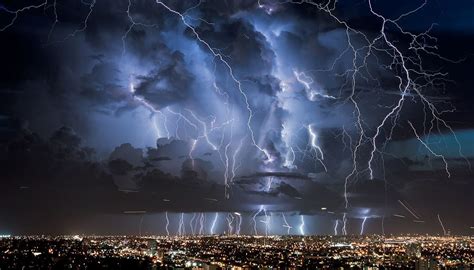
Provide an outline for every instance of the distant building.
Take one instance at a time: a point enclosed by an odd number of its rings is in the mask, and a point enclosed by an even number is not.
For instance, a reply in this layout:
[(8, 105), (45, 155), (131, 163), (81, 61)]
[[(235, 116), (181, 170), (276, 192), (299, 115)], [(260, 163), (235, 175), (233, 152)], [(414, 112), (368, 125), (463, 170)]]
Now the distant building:
[(433, 259), (429, 259), (429, 260), (425, 258), (420, 258), (415, 264), (415, 269), (418, 270), (436, 270), (440, 269), (440, 268), (437, 262)]
[(149, 249), (149, 252), (150, 256), (155, 256), (157, 253), (157, 241), (154, 239), (149, 239), (147, 245)]
[(411, 243), (407, 245), (406, 252), (408, 257), (413, 257), (420, 258), (421, 256), (421, 244), (417, 243)]

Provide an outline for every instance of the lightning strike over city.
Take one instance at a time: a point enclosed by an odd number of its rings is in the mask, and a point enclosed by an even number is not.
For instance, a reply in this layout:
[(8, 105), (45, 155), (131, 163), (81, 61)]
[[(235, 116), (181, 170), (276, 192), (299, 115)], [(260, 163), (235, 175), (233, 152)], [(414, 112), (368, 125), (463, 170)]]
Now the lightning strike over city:
[[(388, 264), (403, 268), (430, 269), (464, 267), (466, 240), (474, 235), (474, 175), (471, 164), (474, 159), (474, 79), (471, 73), (474, 62), (474, 3), (470, 0), (448, 1), (426, 0), (381, 1), (377, 0), (116, 0), (31, 0), (0, 2), (0, 30), (2, 67), (0, 74), (0, 181), (3, 185), (0, 198), (0, 252), (7, 263), (0, 262), (0, 268), (11, 266), (42, 269), (47, 260), (59, 265), (55, 250), (20, 243), (24, 241), (58, 241), (55, 236), (65, 236), (64, 241), (83, 241), (94, 235), (135, 237), (154, 250), (147, 253), (127, 242), (117, 256), (137, 259), (144, 254), (154, 266), (207, 269), (202, 264), (216, 265), (221, 269), (236, 267), (297, 268), (378, 267), (385, 270)], [(252, 244), (264, 254), (266, 249), (283, 246), (301, 248), (295, 255), (282, 255), (279, 265), (260, 257), (213, 262), (204, 247), (202, 253), (187, 253), (197, 244), (216, 247), (239, 243), (243, 255)], [(338, 250), (369, 247), (369, 240), (384, 246), (372, 249), (395, 254), (402, 249), (410, 259), (400, 262), (391, 260), (362, 259), (360, 265), (326, 260), (316, 263), (311, 248)], [(450, 258), (425, 249), (438, 241), (454, 243)], [(92, 250), (94, 241), (87, 240), (91, 262), (105, 257)], [(29, 246), (32, 256), (16, 256), (12, 250)]]

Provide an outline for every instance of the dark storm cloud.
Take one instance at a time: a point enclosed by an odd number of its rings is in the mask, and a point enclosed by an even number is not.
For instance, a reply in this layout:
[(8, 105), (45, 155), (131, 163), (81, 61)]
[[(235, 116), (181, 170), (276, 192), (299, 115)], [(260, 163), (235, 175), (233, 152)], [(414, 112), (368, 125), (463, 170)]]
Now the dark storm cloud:
[(207, 27), (198, 33), (214, 47), (222, 51), (223, 54), (229, 56), (229, 62), (232, 66), (239, 67), (237, 75), (241, 77), (249, 74), (256, 77), (264, 76), (268, 76), (275, 57), (274, 52), (270, 49), (266, 39), (261, 33), (257, 32), (251, 24), (242, 20), (236, 20), (234, 21), (221, 23), (216, 26)]
[(113, 152), (109, 155), (109, 160), (122, 159), (135, 166), (142, 164), (143, 160), (143, 153), (142, 149), (136, 148), (135, 148), (129, 143), (125, 143), (115, 148)]
[(247, 176), (243, 176), (239, 177), (244, 179), (247, 178), (251, 178), (270, 177), (279, 177), (293, 179), (299, 179), (306, 180), (310, 178), (305, 175), (303, 175), (299, 173), (291, 172), (259, 172), (255, 174)]
[[(149, 212), (162, 211), (255, 211), (254, 205), (263, 204), (269, 205), (274, 211), (297, 211), (301, 214), (316, 214), (319, 207), (327, 207), (332, 211), (342, 211), (339, 207), (343, 199), (337, 188), (332, 190), (323, 185), (315, 183), (304, 184), (307, 180), (300, 175), (273, 173), (256, 174), (252, 179), (238, 181), (229, 200), (222, 200), (223, 186), (205, 177), (205, 171), (211, 169), (197, 160), (195, 170), (190, 165), (190, 160), (185, 161), (180, 177), (162, 171), (152, 165), (148, 167), (134, 166), (130, 163), (140, 164), (142, 159), (142, 151), (127, 144), (118, 147), (112, 154), (107, 164), (97, 163), (91, 160), (93, 151), (87, 150), (79, 144), (81, 140), (72, 129), (65, 127), (56, 131), (50, 140), (43, 140), (39, 136), (28, 131), (20, 131), (17, 138), (8, 144), (6, 151), (2, 155), (2, 179), (8, 180), (5, 191), (20, 198), (29, 195), (29, 199), (16, 206), (17, 211), (31, 206), (35, 199), (48, 198), (48, 202), (53, 204), (66, 202), (80, 194), (89, 194), (79, 201), (86, 199), (88, 203), (80, 204), (68, 203), (67, 208), (73, 207), (78, 212), (118, 213), (128, 209), (144, 209)], [(422, 217), (429, 216), (430, 210), (424, 202), (434, 200), (442, 194), (445, 200), (463, 193), (469, 201), (470, 193), (463, 192), (456, 194), (462, 190), (471, 190), (471, 182), (457, 183), (456, 177), (452, 182), (441, 185), (435, 185), (418, 179), (433, 179), (430, 177), (443, 173), (438, 171), (424, 176), (419, 174), (412, 180), (403, 179), (404, 172), (399, 178), (391, 177), (385, 181), (377, 180), (367, 180), (353, 185), (350, 190), (350, 208), (345, 210), (353, 217), (383, 214), (388, 208), (393, 213), (409, 215), (396, 201), (400, 199), (410, 204)], [(119, 187), (113, 184), (116, 178), (132, 172), (138, 192), (126, 194), (119, 191)], [(275, 177), (275, 184), (267, 191), (263, 191), (270, 177)], [(469, 207), (460, 200), (458, 206), (459, 211), (468, 211)], [(445, 214), (446, 206), (440, 200), (438, 209)], [(219, 204), (212, 204), (205, 198), (219, 198)], [(150, 204), (151, 200), (156, 202), (164, 199), (168, 200), (166, 204), (158, 203)], [(5, 200), (13, 199), (8, 195), (1, 197)], [(438, 180), (428, 180), (432, 182), (444, 181), (442, 177)], [(23, 177), (19, 178), (19, 171), (23, 172)], [(423, 190), (423, 196), (419, 196), (419, 190)], [(187, 199), (183, 201), (183, 194), (187, 194)], [(289, 203), (287, 198), (292, 198), (293, 202)], [(57, 211), (61, 211), (62, 207), (56, 207)], [(70, 196), (67, 201), (63, 195)]]
[(281, 195), (284, 195), (291, 198), (301, 198), (300, 192), (290, 184), (283, 182), (277, 183), (272, 187), (265, 191), (265, 187), (267, 184), (263, 181), (265, 180), (257, 179), (252, 180), (242, 180), (237, 183), (244, 191), (250, 194), (254, 194), (262, 196), (266, 196), (277, 197)]
[[(64, 127), (54, 133), (51, 139), (45, 141), (39, 136), (27, 130), (20, 130), (15, 139), (9, 142), (2, 152), (2, 176), (5, 194), (15, 194), (20, 197), (29, 195), (31, 191), (35, 195), (29, 199), (38, 199), (43, 198), (52, 203), (60, 203), (64, 200), (63, 196), (79, 196), (86, 194), (87, 203), (83, 205), (75, 205), (74, 210), (79, 212), (102, 213), (107, 212), (114, 213), (121, 212), (124, 207), (132, 207), (145, 208), (149, 211), (163, 211), (165, 206), (151, 206), (146, 203), (152, 198), (169, 199), (169, 210), (202, 211), (208, 211), (208, 203), (204, 198), (222, 198), (223, 186), (207, 178), (207, 171), (211, 169), (211, 165), (207, 162), (197, 159), (192, 168), (190, 159), (183, 163), (180, 177), (164, 172), (154, 166), (144, 167), (133, 165), (141, 163), (141, 150), (133, 148), (129, 144), (125, 144), (114, 150), (108, 162), (104, 163), (94, 161), (93, 150), (80, 145), (81, 138), (76, 135), (72, 129)], [(135, 181), (139, 197), (129, 196), (119, 200), (121, 187), (116, 185), (117, 180), (128, 175), (128, 179)], [(238, 200), (235, 199), (212, 209), (224, 211), (228, 208), (239, 210)], [(281, 184), (276, 188), (277, 192), (291, 196), (297, 194), (296, 190), (285, 184)], [(235, 197), (254, 203), (256, 199), (236, 189), (234, 193)], [(196, 202), (192, 207), (186, 206), (186, 201), (179, 200), (184, 191)], [(19, 204), (12, 210), (19, 211), (31, 206), (32, 201), (28, 200)], [(99, 204), (93, 209), (89, 209), (90, 204)], [(253, 208), (244, 205), (244, 209), (252, 210)], [(120, 205), (122, 199), (128, 206)], [(11, 199), (9, 195), (3, 199)], [(30, 192), (24, 193), (25, 188)]]
[(118, 67), (115, 63), (99, 61), (92, 69), (90, 73), (84, 74), (81, 80), (81, 86), (80, 95), (90, 102), (91, 105), (97, 110), (106, 110), (110, 105), (115, 106), (109, 109), (113, 114), (118, 111), (117, 106), (124, 106), (133, 102), (130, 94), (127, 88), (122, 85), (120, 77), (122, 75)]
[(173, 52), (169, 58), (169, 63), (164, 64), (156, 70), (152, 70), (149, 75), (136, 77), (139, 83), (135, 88), (136, 94), (143, 97), (154, 105), (158, 110), (189, 98), (192, 84), (194, 79), (191, 73), (188, 71), (184, 62), (183, 55), (179, 52)]
[(151, 161), (169, 161), (180, 158), (186, 154), (189, 150), (189, 146), (183, 141), (179, 140), (172, 140), (169, 142), (165, 142), (168, 140), (157, 140), (157, 148), (149, 147), (147, 150), (147, 158)]
[(133, 166), (125, 160), (121, 159), (113, 159), (108, 162), (108, 167), (112, 174), (123, 175), (127, 174), (129, 171), (133, 170)]
[(289, 184), (282, 182), (275, 188), (275, 191), (278, 193), (284, 194), (290, 197), (300, 197), (301, 195), (298, 191), (298, 190), (293, 187)]
[(94, 149), (87, 147), (81, 146), (81, 139), (70, 127), (63, 127), (55, 132), (49, 140), (44, 140), (37, 134), (25, 129), (17, 130), (15, 137), (2, 147), (2, 173), (5, 185), (10, 189), (22, 186), (30, 187), (34, 189), (75, 189), (90, 188), (94, 189), (111, 188), (115, 189), (112, 180), (104, 173), (100, 164), (94, 161)]

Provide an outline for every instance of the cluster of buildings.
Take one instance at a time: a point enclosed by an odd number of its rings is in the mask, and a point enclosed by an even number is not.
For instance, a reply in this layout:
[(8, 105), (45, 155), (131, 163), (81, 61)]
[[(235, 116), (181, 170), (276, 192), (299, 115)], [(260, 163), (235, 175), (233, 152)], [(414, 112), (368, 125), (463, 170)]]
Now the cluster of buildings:
[(263, 268), (349, 269), (474, 269), (474, 239), (466, 236), (398, 236), (390, 237), (384, 236), (270, 236), (266, 237), (252, 236), (223, 236), (197, 236), (175, 237), (149, 236), (144, 237), (122, 236), (62, 236), (52, 237), (46, 236), (6, 237), (0, 238), (0, 269), (46, 269), (50, 268), (61, 269), (107, 268), (112, 269), (157, 269), (164, 268), (199, 269), (248, 269)]

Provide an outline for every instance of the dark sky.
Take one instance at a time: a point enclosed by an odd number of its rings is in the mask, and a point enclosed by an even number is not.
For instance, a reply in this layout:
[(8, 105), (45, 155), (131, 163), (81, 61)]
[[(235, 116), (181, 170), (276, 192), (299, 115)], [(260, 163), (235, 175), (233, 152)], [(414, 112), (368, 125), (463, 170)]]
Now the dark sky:
[(187, 232), (221, 233), (236, 229), (241, 222), (241, 233), (285, 234), (289, 225), (293, 234), (329, 234), (346, 232), (359, 234), (364, 219), (367, 233), (443, 233), (443, 228), (456, 234), (473, 234), (474, 181), (471, 166), (474, 160), (474, 101), (472, 71), (474, 60), (474, 1), (383, 1), (379, 0), (294, 2), (288, 1), (110, 1), (7, 1), (0, 4), (0, 180), (0, 233), (24, 234), (45, 233), (166, 233), (166, 215), (170, 221), (168, 230), (175, 235), (181, 218)]

